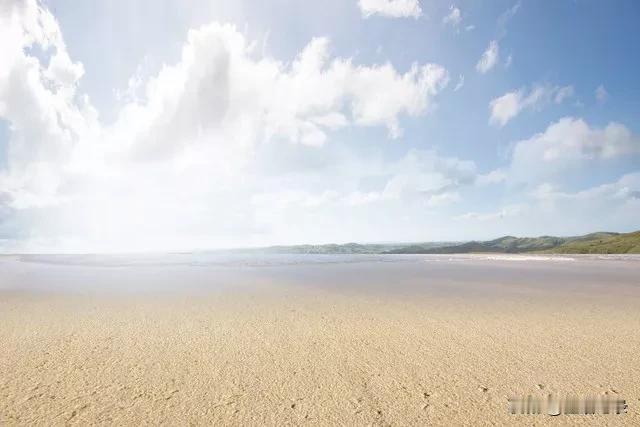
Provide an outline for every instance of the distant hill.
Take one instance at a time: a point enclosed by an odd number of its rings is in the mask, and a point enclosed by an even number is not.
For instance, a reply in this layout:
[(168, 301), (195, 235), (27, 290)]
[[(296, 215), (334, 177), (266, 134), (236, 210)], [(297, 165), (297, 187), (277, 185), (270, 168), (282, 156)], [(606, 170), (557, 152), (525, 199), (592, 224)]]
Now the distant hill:
[(511, 253), (528, 252), (553, 248), (568, 241), (564, 238), (545, 236), (534, 238), (519, 238), (511, 236), (505, 236), (503, 237), (489, 241), (473, 241), (451, 246), (430, 248), (420, 251), (416, 251), (414, 247), (410, 247), (402, 248), (390, 251), (390, 253), (403, 254), (415, 253), (434, 254), (442, 254), (465, 253), (484, 252)]
[(389, 253), (392, 251), (403, 248), (411, 247), (417, 250), (424, 250), (444, 246), (448, 246), (456, 244), (456, 242), (426, 242), (414, 244), (400, 243), (360, 244), (356, 243), (336, 244), (308, 245), (291, 245), (275, 246), (251, 249), (241, 249), (237, 250), (244, 253), (248, 252), (252, 253), (273, 254), (378, 254)]
[(506, 236), (488, 241), (400, 243), (361, 244), (357, 243), (310, 245), (287, 245), (245, 249), (225, 250), (225, 252), (260, 254), (445, 254), (468, 253), (560, 253), (564, 254), (597, 253), (610, 254), (633, 253), (640, 253), (640, 231), (624, 234), (608, 232), (598, 232), (581, 236), (563, 237), (550, 236), (530, 237), (522, 237)]
[(547, 251), (551, 253), (576, 254), (618, 254), (631, 253), (640, 254), (640, 231), (635, 232), (616, 235), (602, 235), (604, 236), (590, 235), (595, 237), (584, 239), (577, 239), (563, 244)]
[(521, 238), (510, 236), (505, 236), (491, 241), (474, 241), (448, 246), (443, 246), (427, 248), (421, 248), (413, 245), (391, 250), (386, 253), (395, 254), (444, 254), (467, 253), (526, 253), (530, 252), (545, 253), (572, 253), (576, 254), (585, 253), (640, 253), (640, 231), (624, 234), (605, 232), (592, 233), (584, 236), (563, 237), (547, 236)]

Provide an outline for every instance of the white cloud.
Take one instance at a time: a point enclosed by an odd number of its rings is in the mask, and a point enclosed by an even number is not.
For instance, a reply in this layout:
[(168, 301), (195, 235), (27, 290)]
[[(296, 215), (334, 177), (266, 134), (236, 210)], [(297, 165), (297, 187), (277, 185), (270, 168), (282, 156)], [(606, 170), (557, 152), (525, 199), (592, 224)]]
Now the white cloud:
[(426, 202), (427, 206), (433, 207), (437, 207), (446, 206), (451, 204), (458, 203), (461, 199), (461, 195), (457, 192), (445, 192), (429, 196)]
[(460, 74), (459, 77), (458, 81), (456, 85), (453, 90), (456, 91), (460, 90), (464, 85), (464, 80), (465, 82), (464, 75)]
[(562, 191), (551, 184), (547, 183), (541, 184), (531, 192), (533, 198), (543, 203), (574, 202), (596, 201), (599, 203), (604, 203), (617, 201), (632, 202), (640, 207), (640, 172), (623, 175), (619, 180), (612, 183), (603, 184), (575, 192), (570, 192)]
[(563, 191), (558, 186), (547, 183), (540, 184), (531, 192), (525, 195), (525, 202), (507, 204), (501, 208), (478, 212), (468, 212), (454, 217), (462, 226), (475, 227), (481, 226), (490, 236), (513, 234), (513, 230), (527, 230), (526, 236), (547, 235), (557, 235), (564, 236), (579, 235), (601, 230), (628, 231), (637, 229), (637, 213), (640, 209), (640, 173), (625, 174), (615, 181), (576, 191)]
[(492, 235), (505, 234), (505, 230), (514, 230), (526, 228), (529, 236), (547, 234), (568, 236), (583, 234), (599, 230), (637, 230), (637, 213), (640, 209), (640, 171), (624, 175), (612, 182), (596, 185), (585, 189), (570, 191), (562, 190), (560, 186), (546, 182), (539, 183), (531, 192), (521, 194), (525, 196), (525, 201), (514, 204), (508, 204), (497, 210), (491, 210), (484, 212), (469, 212), (454, 218), (468, 224), (480, 223)]
[(507, 196), (503, 207), (463, 213), (453, 217), (469, 226), (480, 223), (488, 235), (501, 235), (510, 233), (514, 230), (526, 230), (527, 236), (544, 234), (561, 235), (582, 234), (596, 230), (629, 230), (637, 228), (637, 213), (640, 208), (640, 172), (635, 172), (624, 175), (615, 181), (582, 189), (583, 181), (572, 179), (594, 171), (603, 171), (608, 163), (619, 161), (633, 162), (640, 157), (640, 138), (619, 123), (610, 123), (602, 128), (590, 126), (583, 120), (567, 117), (553, 123), (543, 132), (515, 143), (512, 149), (508, 167), (477, 175), (475, 185), (482, 186), (504, 183)]
[(640, 210), (640, 173), (636, 172), (624, 175), (614, 182), (594, 186), (583, 190), (573, 191), (563, 191), (556, 186), (546, 183), (540, 185), (531, 194), (534, 206), (530, 215), (536, 215), (543, 220), (550, 219), (559, 214), (571, 219), (571, 222), (565, 225), (566, 229), (565, 234), (569, 233), (580, 234), (597, 230), (637, 230), (637, 214)]
[(498, 184), (504, 182), (507, 178), (507, 174), (504, 170), (500, 169), (496, 169), (485, 174), (477, 175), (476, 184), (482, 186), (487, 185)]
[(489, 123), (503, 126), (525, 109), (541, 108), (545, 104), (550, 102), (561, 103), (573, 94), (573, 86), (564, 86), (564, 87), (545, 85), (535, 85), (528, 94), (525, 88), (510, 92), (492, 100), (489, 105), (491, 111)]
[(450, 193), (464, 186), (473, 184), (476, 176), (476, 168), (473, 162), (452, 158), (440, 157), (435, 151), (412, 150), (398, 162), (390, 167), (393, 174), (384, 187), (383, 193), (390, 197), (430, 198), (446, 193)]
[(443, 206), (460, 201), (459, 190), (472, 185), (476, 181), (477, 174), (474, 162), (450, 157), (443, 157), (433, 150), (419, 150), (413, 149), (398, 161), (385, 163), (376, 168), (376, 174), (381, 174), (387, 178), (377, 189), (368, 191), (356, 190), (344, 196), (350, 205), (358, 205), (393, 200), (403, 200), (411, 202), (423, 202), (428, 206)]
[(521, 6), (521, 1), (517, 1), (513, 6), (502, 13), (498, 19), (497, 25), (498, 27), (498, 39), (502, 38), (506, 35), (507, 31), (506, 32), (506, 27), (509, 22), (517, 13)]
[(361, 11), (362, 15), (366, 18), (377, 14), (383, 16), (396, 18), (407, 17), (419, 18), (422, 15), (422, 11), (418, 0), (359, 0), (358, 5)]
[(569, 85), (571, 86), (559, 87), (555, 93), (554, 100), (555, 103), (559, 104), (563, 102), (574, 95), (574, 90), (573, 86)]
[[(492, 69), (499, 62), (500, 56), (499, 42), (507, 33), (506, 28), (507, 24), (516, 14), (520, 7), (520, 0), (498, 18), (498, 33), (496, 39), (491, 40), (487, 48), (483, 53), (476, 65), (476, 70), (481, 73), (486, 73)], [(506, 59), (504, 63), (505, 68), (510, 68), (513, 59), (511, 53)]]
[(444, 17), (442, 21), (444, 25), (450, 25), (455, 28), (459, 26), (462, 20), (462, 16), (461, 11), (457, 6), (451, 5), (449, 10), (451, 11)]
[(481, 73), (485, 73), (491, 70), (496, 64), (499, 58), (499, 46), (497, 40), (492, 40), (476, 65), (476, 70)]
[(640, 155), (640, 138), (623, 125), (613, 122), (602, 128), (591, 127), (584, 120), (566, 117), (550, 125), (544, 132), (537, 134), (526, 140), (520, 141), (514, 144), (509, 174), (509, 179), (515, 182), (526, 183), (534, 183), (547, 181), (554, 178), (570, 177), (576, 173), (585, 171), (595, 167), (599, 163)]
[[(9, 123), (8, 158), (0, 173), (0, 236), (14, 236), (30, 249), (106, 250), (183, 249), (263, 244), (370, 238), (372, 228), (384, 239), (424, 238), (416, 229), (442, 229), (463, 236), (479, 227), (447, 229), (450, 220), (478, 190), (501, 191), (517, 187), (534, 209), (530, 211), (518, 200), (506, 200), (507, 206), (463, 215), (468, 221), (483, 220), (483, 233), (498, 233), (504, 225), (529, 230), (525, 222), (544, 217), (545, 209), (570, 209), (580, 227), (588, 223), (586, 213), (592, 205), (599, 216), (629, 224), (638, 208), (638, 184), (632, 173), (617, 182), (571, 193), (559, 177), (611, 162), (638, 158), (638, 137), (621, 124), (612, 123), (600, 129), (578, 119), (564, 118), (541, 133), (513, 145), (511, 164), (479, 175), (474, 162), (443, 156), (432, 150), (411, 150), (392, 159), (373, 143), (370, 150), (358, 150), (332, 136), (353, 127), (370, 127), (397, 139), (402, 134), (404, 118), (428, 114), (449, 79), (446, 69), (436, 64), (415, 64), (401, 71), (389, 63), (365, 64), (332, 55), (328, 39), (315, 37), (296, 56), (280, 60), (264, 54), (260, 42), (251, 42), (232, 26), (213, 23), (190, 31), (178, 60), (154, 73), (137, 71), (121, 93), (115, 119), (107, 125), (100, 122), (90, 100), (78, 89), (85, 67), (70, 56), (55, 18), (32, 0), (0, 7), (0, 117)], [(520, 95), (497, 111), (496, 124), (506, 123), (524, 109), (564, 101), (573, 94), (571, 86), (522, 89)], [(461, 74), (453, 90), (461, 89), (465, 79)]]
[[(314, 190), (312, 185), (306, 185), (299, 192), (288, 189), (278, 189), (277, 185), (264, 186), (265, 190), (253, 198), (253, 210), (259, 214), (259, 223), (282, 234), (291, 232), (292, 228), (299, 230), (303, 240), (327, 241), (331, 233), (348, 225), (350, 233), (366, 224), (367, 228), (375, 224), (381, 225), (390, 221), (395, 225), (399, 216), (418, 211), (422, 215), (427, 212), (435, 214), (461, 201), (461, 192), (473, 185), (477, 173), (474, 163), (450, 157), (445, 157), (432, 150), (411, 150), (396, 161), (383, 161), (379, 163), (370, 159), (354, 158), (347, 163), (341, 173), (333, 174), (333, 178), (322, 175), (322, 185)], [(309, 233), (324, 227), (321, 235), (309, 237)], [(363, 221), (354, 211), (367, 216), (367, 221)], [(398, 228), (394, 226), (391, 231), (397, 236)], [(328, 179), (333, 190), (326, 189)], [(297, 227), (311, 227), (306, 232)]]
[(146, 146), (147, 151), (179, 146), (182, 142), (195, 140), (195, 136), (213, 132), (225, 139), (235, 139), (238, 145), (250, 145), (259, 140), (283, 139), (310, 145), (323, 145), (327, 138), (327, 131), (350, 124), (362, 126), (386, 126), (391, 137), (396, 138), (402, 133), (398, 117), (403, 114), (417, 116), (427, 111), (434, 97), (448, 82), (447, 70), (435, 64), (415, 65), (402, 75), (389, 63), (372, 66), (354, 66), (350, 59), (330, 59), (328, 39), (314, 38), (289, 66), (269, 58), (253, 59), (251, 50), (244, 37), (231, 26), (212, 24), (190, 32), (189, 42), (184, 46), (181, 63), (163, 69), (158, 76), (147, 82), (147, 103), (125, 105), (119, 122), (126, 124), (124, 131), (131, 133), (130, 124), (145, 127), (135, 130), (132, 134), (146, 134), (147, 138), (135, 144)]
[[(402, 135), (401, 117), (425, 115), (434, 105), (434, 97), (448, 84), (448, 72), (437, 64), (415, 64), (402, 73), (389, 63), (356, 66), (350, 58), (332, 58), (327, 38), (315, 38), (291, 61), (284, 62), (263, 55), (232, 26), (213, 23), (190, 31), (178, 62), (164, 67), (150, 79), (136, 72), (113, 124), (101, 125), (88, 98), (77, 91), (78, 82), (84, 72), (82, 64), (71, 60), (54, 16), (34, 2), (10, 4), (0, 12), (0, 117), (10, 122), (9, 156), (6, 169), (0, 172), (0, 210), (33, 239), (48, 239), (61, 251), (67, 246), (105, 250), (121, 248), (125, 241), (131, 248), (224, 246), (274, 232), (254, 206), (266, 182), (287, 192), (292, 202), (308, 210), (343, 203), (348, 194), (357, 192), (357, 179), (326, 160), (318, 177), (306, 166), (304, 180), (296, 171), (301, 161), (314, 165), (326, 155), (318, 150), (335, 130), (353, 126), (382, 126), (393, 139)], [(28, 46), (40, 47), (51, 58), (48, 62), (29, 53)], [(283, 159), (285, 151), (305, 153), (301, 158)], [(349, 191), (337, 189), (349, 178), (353, 184)], [(410, 194), (408, 182), (403, 194)]]
[(465, 31), (469, 32), (474, 30), (476, 28), (475, 25), (471, 24), (472, 25), (468, 25), (465, 27)]
[(608, 99), (609, 95), (603, 85), (600, 85), (596, 88), (595, 92), (595, 96), (596, 100), (600, 103), (603, 103)]
[(517, 115), (522, 108), (522, 101), (523, 95), (521, 90), (510, 92), (497, 98), (492, 100), (489, 105), (491, 110), (490, 123), (496, 123), (502, 126), (506, 124), (509, 120)]
[(524, 211), (526, 207), (520, 203), (515, 205), (508, 205), (504, 207), (497, 211), (485, 212), (470, 212), (454, 217), (454, 219), (459, 220), (468, 220), (480, 222), (486, 222), (500, 220), (504, 220), (505, 218), (518, 216)]
[(386, 199), (383, 193), (375, 191), (364, 192), (358, 191), (354, 191), (344, 196), (344, 201), (347, 205), (352, 206), (356, 206), (365, 205), (385, 200)]
[[(5, 191), (18, 207), (31, 204), (42, 206), (58, 201), (57, 190), (61, 180), (58, 176), (77, 139), (94, 135), (97, 124), (97, 114), (86, 97), (77, 95), (77, 82), (84, 73), (83, 64), (71, 62), (58, 25), (54, 18), (34, 1), (5, 4), (0, 14), (0, 46), (3, 53), (0, 62), (0, 116), (11, 123), (12, 136), (7, 162), (12, 171), (10, 175), (0, 174), (0, 193)], [(24, 47), (39, 45), (49, 58), (48, 67), (43, 66), (38, 59), (25, 53)]]
[(361, 125), (378, 125), (382, 124), (387, 126), (391, 137), (398, 137), (401, 133), (398, 122), (398, 115), (405, 113), (412, 116), (418, 115), (426, 111), (431, 103), (431, 99), (447, 85), (449, 80), (447, 71), (439, 65), (429, 64), (422, 66), (413, 65), (407, 73), (399, 75), (389, 63), (378, 67), (362, 67), (352, 68), (344, 91), (351, 97), (351, 105), (352, 115), (355, 123)]

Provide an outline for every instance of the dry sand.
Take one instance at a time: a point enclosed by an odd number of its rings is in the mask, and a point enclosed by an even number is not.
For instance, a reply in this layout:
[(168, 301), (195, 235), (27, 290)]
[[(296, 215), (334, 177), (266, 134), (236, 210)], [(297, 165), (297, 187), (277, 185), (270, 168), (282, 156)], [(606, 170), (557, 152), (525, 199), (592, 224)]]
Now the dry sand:
[[(39, 264), (7, 258), (0, 262), (0, 371), (0, 425), (118, 424), (323, 425), (474, 425), (537, 424), (640, 425), (640, 261), (515, 262), (467, 259), (455, 262), (367, 262), (255, 268), (225, 267), (118, 267)], [(508, 396), (530, 394), (542, 396), (548, 393), (573, 394), (608, 394), (625, 398), (629, 406), (627, 415), (517, 416), (507, 414)], [(167, 286), (195, 282), (212, 286)], [(157, 292), (153, 286), (136, 286), (142, 283), (163, 284)]]

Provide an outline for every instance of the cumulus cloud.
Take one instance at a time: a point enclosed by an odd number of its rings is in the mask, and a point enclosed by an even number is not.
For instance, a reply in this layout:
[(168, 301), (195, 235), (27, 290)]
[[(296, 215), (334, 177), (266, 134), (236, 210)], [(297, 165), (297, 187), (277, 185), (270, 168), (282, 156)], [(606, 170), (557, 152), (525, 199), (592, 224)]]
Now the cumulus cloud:
[(358, 5), (363, 16), (367, 18), (373, 15), (378, 15), (395, 18), (409, 17), (418, 18), (423, 14), (418, 0), (359, 0)]
[(179, 63), (165, 68), (146, 84), (146, 102), (125, 105), (118, 124), (125, 124), (124, 131), (131, 134), (131, 126), (143, 127), (132, 132), (143, 137), (136, 144), (147, 151), (159, 151), (170, 148), (175, 149), (186, 141), (193, 141), (203, 136), (234, 142), (238, 145), (250, 146), (256, 142), (283, 139), (296, 143), (318, 146), (326, 143), (328, 131), (349, 125), (366, 126), (385, 126), (393, 139), (401, 135), (399, 115), (417, 116), (429, 110), (433, 97), (449, 82), (445, 68), (435, 64), (414, 65), (404, 74), (400, 73), (389, 63), (371, 66), (355, 65), (350, 59), (330, 58), (328, 38), (314, 38), (289, 66), (270, 58), (254, 58), (250, 45), (233, 26), (212, 24), (190, 32)]
[(602, 128), (591, 126), (581, 119), (567, 117), (549, 125), (546, 130), (527, 139), (515, 143), (512, 148), (508, 166), (475, 176), (475, 184), (479, 186), (504, 184), (504, 206), (464, 212), (453, 217), (462, 225), (472, 226), (480, 224), (489, 235), (509, 234), (513, 230), (527, 230), (527, 235), (546, 234), (564, 235), (581, 234), (603, 229), (637, 229), (637, 213), (640, 208), (640, 172), (628, 173), (613, 181), (584, 188), (584, 182), (571, 179), (595, 171), (601, 171), (611, 162), (640, 160), (640, 138), (620, 123), (610, 123)]
[(623, 125), (618, 123), (612, 122), (603, 128), (592, 127), (583, 120), (569, 117), (565, 117), (550, 125), (545, 131), (525, 140), (519, 141), (514, 145), (510, 167), (509, 178), (517, 182), (535, 183), (576, 173), (579, 169), (586, 170), (602, 163), (640, 155), (640, 138)]
[[(57, 189), (61, 181), (58, 176), (78, 139), (93, 135), (97, 125), (97, 113), (91, 106), (87, 97), (77, 94), (77, 83), (84, 71), (82, 64), (71, 61), (55, 18), (33, 1), (6, 4), (0, 14), (0, 42), (3, 54), (0, 65), (0, 116), (10, 123), (12, 133), (7, 162), (11, 170), (11, 174), (0, 174), (0, 192), (4, 192), (17, 206), (50, 204), (57, 200)], [(48, 67), (43, 66), (38, 59), (25, 53), (25, 48), (39, 46), (49, 57)]]
[[(57, 22), (51, 13), (34, 1), (7, 4), (0, 13), (0, 117), (10, 124), (7, 165), (0, 173), (0, 210), (5, 221), (0, 226), (0, 233), (7, 234), (9, 225), (28, 231), (31, 240), (50, 239), (58, 249), (78, 246), (105, 249), (122, 247), (123, 241), (135, 248), (221, 246), (245, 237), (270, 233), (257, 207), (265, 205), (258, 196), (266, 182), (289, 192), (286, 199), (307, 209), (344, 201), (351, 192), (337, 191), (350, 174), (329, 181), (326, 175), (316, 179), (306, 168), (308, 188), (300, 189), (299, 159), (277, 163), (284, 152), (297, 146), (307, 162), (317, 162), (321, 157), (317, 147), (325, 146), (332, 132), (348, 127), (382, 127), (392, 139), (402, 135), (401, 117), (425, 115), (432, 108), (436, 96), (448, 83), (448, 71), (436, 64), (416, 64), (401, 72), (389, 63), (366, 65), (331, 56), (329, 39), (315, 38), (290, 62), (262, 55), (234, 26), (214, 23), (190, 31), (178, 62), (165, 66), (150, 78), (135, 76), (113, 123), (104, 126), (88, 97), (77, 90), (84, 71), (82, 64), (71, 59)], [(282, 165), (275, 175), (282, 178), (269, 178), (267, 169)], [(45, 53), (36, 57), (32, 48)]]
[(562, 102), (573, 95), (573, 86), (564, 86), (564, 87), (545, 85), (536, 85), (527, 93), (525, 88), (510, 92), (492, 100), (489, 105), (491, 111), (489, 123), (503, 126), (525, 109), (533, 109), (540, 108), (545, 104), (553, 101), (558, 104)]
[(481, 73), (486, 73), (494, 67), (498, 61), (499, 57), (499, 46), (497, 40), (491, 40), (487, 48), (483, 53), (480, 59), (476, 65), (476, 70)]
[(542, 183), (531, 192), (533, 198), (546, 204), (562, 202), (572, 203), (589, 201), (590, 202), (596, 202), (600, 204), (618, 201), (625, 203), (633, 203), (640, 206), (640, 173), (635, 173), (625, 174), (616, 181), (612, 183), (602, 184), (583, 190), (572, 192), (563, 191), (550, 183)]
[(640, 173), (635, 172), (625, 175), (614, 181), (580, 190), (569, 191), (561, 189), (557, 184), (541, 183), (532, 191), (525, 195), (525, 202), (508, 204), (498, 209), (490, 209), (463, 213), (454, 217), (461, 226), (474, 227), (480, 226), (491, 236), (512, 234), (512, 230), (527, 229), (526, 235), (559, 235), (564, 236), (579, 235), (599, 230), (637, 230), (637, 213), (640, 209)]
[(523, 98), (522, 91), (517, 91), (513, 92), (510, 92), (497, 98), (492, 100), (489, 105), (491, 112), (490, 123), (496, 123), (503, 126), (520, 112), (523, 107), (522, 97)]
[[(564, 191), (554, 185), (547, 183), (540, 184), (529, 194), (526, 202), (506, 205), (498, 210), (489, 210), (482, 212), (468, 212), (455, 217), (459, 222), (471, 225), (481, 224), (493, 235), (505, 234), (509, 230), (527, 227), (529, 235), (578, 235), (604, 229), (632, 230), (637, 228), (637, 213), (640, 208), (640, 173), (627, 174), (612, 182), (576, 191)], [(558, 218), (571, 218), (566, 223)]]
[[(35, 1), (4, 3), (0, 9), (0, 118), (8, 123), (7, 158), (0, 167), (0, 247), (11, 250), (148, 250), (148, 249), (182, 249), (371, 238), (371, 230), (380, 230), (379, 239), (416, 239), (416, 228), (446, 228), (453, 214), (471, 224), (480, 219), (491, 230), (492, 218), (503, 225), (529, 215), (525, 202), (506, 200), (506, 207), (464, 213), (465, 200), (483, 187), (486, 191), (499, 192), (524, 182), (531, 185), (522, 192), (542, 216), (545, 207), (580, 206), (586, 212), (590, 203), (602, 207), (600, 213), (629, 222), (629, 209), (637, 209), (639, 191), (635, 174), (582, 193), (563, 185), (559, 176), (621, 159), (638, 158), (638, 137), (620, 123), (599, 128), (569, 117), (552, 124), (544, 132), (513, 144), (509, 164), (481, 174), (474, 162), (440, 154), (432, 149), (397, 151), (391, 157), (378, 146), (356, 151), (348, 141), (337, 141), (349, 128), (368, 127), (392, 139), (402, 136), (404, 119), (429, 114), (450, 76), (439, 64), (416, 63), (401, 71), (389, 62), (369, 64), (331, 54), (330, 40), (316, 37), (292, 58), (271, 58), (233, 26), (213, 23), (189, 31), (178, 59), (159, 70), (136, 72), (119, 98), (115, 119), (108, 124), (101, 122), (91, 100), (78, 88), (85, 71), (83, 65), (71, 57), (55, 17)], [(517, 91), (513, 101), (496, 109), (496, 125), (507, 122), (524, 109), (562, 102), (572, 95), (572, 87), (536, 87)], [(458, 91), (465, 81), (461, 75), (454, 89)], [(525, 230), (526, 223), (510, 223)]]
[(604, 227), (626, 230), (632, 230), (637, 228), (637, 213), (640, 209), (640, 173), (636, 172), (624, 175), (614, 182), (607, 183), (576, 191), (564, 191), (556, 186), (548, 183), (541, 184), (531, 194), (534, 201), (535, 211), (542, 218), (549, 218), (560, 213), (572, 218), (573, 223), (566, 226), (568, 230), (564, 233), (571, 233), (570, 229), (576, 229), (575, 234), (602, 229), (604, 221)]

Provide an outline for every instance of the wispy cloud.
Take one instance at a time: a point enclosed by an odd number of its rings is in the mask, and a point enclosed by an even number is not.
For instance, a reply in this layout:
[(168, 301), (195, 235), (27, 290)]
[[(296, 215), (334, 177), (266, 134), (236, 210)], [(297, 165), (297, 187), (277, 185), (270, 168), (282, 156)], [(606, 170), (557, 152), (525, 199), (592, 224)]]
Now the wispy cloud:
[[(507, 33), (506, 28), (507, 24), (515, 15), (520, 8), (520, 1), (499, 16), (497, 26), (498, 26), (497, 35), (494, 40), (490, 41), (489, 45), (482, 55), (476, 66), (476, 70), (481, 73), (485, 73), (491, 70), (498, 63), (500, 54), (499, 42)], [(510, 67), (512, 62), (512, 55), (510, 54), (506, 59), (504, 64), (505, 68)]]
[(476, 65), (476, 70), (481, 73), (486, 73), (492, 69), (498, 61), (499, 57), (499, 46), (497, 40), (492, 40), (489, 44), (487, 48), (484, 52), (479, 60)]
[(446, 25), (450, 25), (455, 28), (459, 26), (462, 21), (462, 15), (461, 10), (457, 7), (451, 4), (448, 14), (443, 18), (442, 22)]
[(366, 18), (375, 15), (377, 15), (394, 18), (404, 18), (409, 17), (418, 18), (423, 14), (418, 0), (359, 0), (358, 5), (362, 14)]
[(564, 86), (536, 85), (527, 93), (525, 88), (510, 92), (492, 100), (489, 105), (490, 111), (490, 123), (496, 125), (503, 126), (525, 109), (533, 109), (540, 108), (546, 103), (550, 102), (561, 103), (566, 99), (572, 96), (574, 91), (573, 86)]
[(464, 85), (465, 80), (464, 75), (460, 74), (459, 77), (458, 81), (453, 90), (456, 91), (460, 90)]
[(604, 103), (609, 97), (609, 95), (603, 85), (599, 85), (594, 92), (596, 100), (600, 103)]
[(512, 6), (512, 7), (508, 9), (500, 15), (497, 22), (498, 30), (497, 38), (500, 39), (506, 35), (507, 31), (507, 25), (512, 18), (516, 15), (521, 6), (521, 2), (519, 1)]

